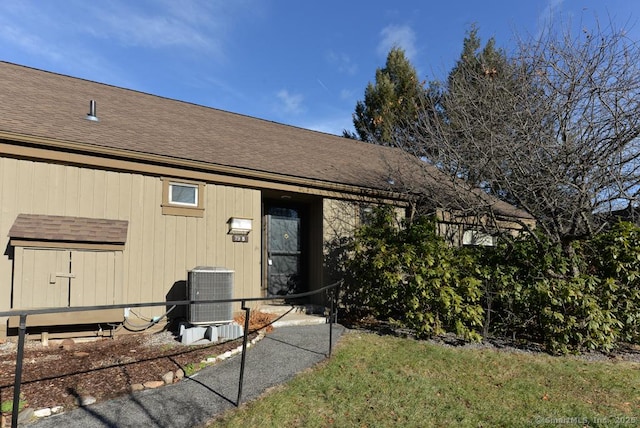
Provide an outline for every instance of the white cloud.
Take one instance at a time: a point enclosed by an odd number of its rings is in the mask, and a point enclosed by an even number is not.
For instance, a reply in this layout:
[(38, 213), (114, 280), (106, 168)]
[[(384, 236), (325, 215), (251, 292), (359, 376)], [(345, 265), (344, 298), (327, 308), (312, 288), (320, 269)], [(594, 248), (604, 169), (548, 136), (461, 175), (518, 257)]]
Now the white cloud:
[(55, 47), (48, 44), (47, 41), (37, 36), (24, 31), (22, 28), (14, 26), (8, 23), (4, 25), (0, 25), (0, 40), (5, 41), (5, 48), (11, 45), (20, 50), (26, 51), (31, 54), (44, 57), (52, 61), (60, 61), (64, 55), (60, 52)]
[(347, 54), (343, 53), (337, 53), (333, 51), (329, 51), (326, 56), (329, 63), (334, 64), (339, 72), (352, 76), (356, 74), (358, 70), (358, 66), (351, 59)]
[(122, 46), (131, 46), (155, 49), (167, 47), (179, 47), (195, 50), (221, 53), (221, 39), (224, 32), (225, 22), (208, 7), (207, 3), (181, 2), (178, 8), (174, 2), (163, 3), (155, 3), (153, 8), (136, 8), (140, 3), (118, 2), (102, 3), (98, 6), (86, 6), (86, 12), (92, 17), (79, 29), (93, 37), (118, 41)]
[(291, 114), (299, 114), (305, 111), (305, 110), (302, 104), (304, 97), (300, 94), (292, 94), (287, 90), (284, 89), (279, 91), (276, 95), (281, 102), (279, 109), (286, 113)]
[(105, 2), (89, 2), (78, 0), (65, 0), (64, 6), (51, 2), (26, 0), (18, 2), (0, 2), (0, 41), (6, 54), (13, 51), (41, 58), (49, 62), (61, 64), (70, 62), (86, 55), (94, 57), (93, 61), (103, 61), (110, 51), (119, 47), (151, 49), (177, 48), (180, 53), (203, 55), (222, 62), (229, 36), (240, 13), (252, 9), (247, 7), (247, 1), (221, 2), (190, 0), (175, 1), (171, 0), (138, 1), (112, 0)]
[(381, 30), (381, 35), (382, 39), (378, 45), (377, 50), (378, 54), (384, 57), (386, 57), (389, 51), (394, 47), (399, 47), (403, 49), (408, 59), (412, 60), (415, 56), (417, 51), (416, 46), (416, 36), (414, 31), (409, 25), (398, 26), (394, 25), (390, 25)]
[(558, 12), (562, 7), (564, 0), (548, 0), (543, 10), (538, 17), (537, 30), (538, 36), (543, 32), (548, 30), (549, 25), (554, 21), (557, 16)]
[(355, 92), (352, 90), (346, 89), (342, 89), (340, 92), (340, 99), (350, 101), (354, 99), (356, 95), (355, 96)]

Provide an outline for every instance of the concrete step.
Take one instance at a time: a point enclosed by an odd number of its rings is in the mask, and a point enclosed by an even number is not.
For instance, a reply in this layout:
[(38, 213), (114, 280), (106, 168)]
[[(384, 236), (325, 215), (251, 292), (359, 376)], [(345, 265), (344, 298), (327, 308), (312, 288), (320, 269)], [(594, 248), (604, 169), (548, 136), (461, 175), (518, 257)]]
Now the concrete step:
[(272, 324), (275, 328), (279, 327), (297, 325), (307, 325), (324, 324), (328, 322), (327, 316), (325, 314), (324, 308), (321, 308), (309, 305), (305, 306), (291, 305), (281, 304), (283, 305), (262, 305), (256, 309), (262, 312), (277, 315), (278, 319)]

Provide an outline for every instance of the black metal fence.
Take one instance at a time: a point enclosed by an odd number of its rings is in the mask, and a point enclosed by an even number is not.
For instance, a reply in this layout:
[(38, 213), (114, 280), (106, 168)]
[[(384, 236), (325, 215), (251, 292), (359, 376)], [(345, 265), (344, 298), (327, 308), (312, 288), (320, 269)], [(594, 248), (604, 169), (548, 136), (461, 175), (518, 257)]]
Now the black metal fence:
[(236, 406), (241, 405), (247, 345), (249, 332), (249, 322), (252, 308), (246, 306), (248, 302), (267, 301), (297, 300), (303, 298), (324, 293), (328, 296), (329, 306), (328, 322), (330, 326), (329, 331), (329, 352), (327, 356), (331, 356), (333, 339), (333, 326), (337, 318), (337, 303), (340, 281), (313, 291), (283, 296), (229, 299), (211, 300), (188, 300), (142, 303), (133, 303), (110, 305), (46, 308), (5, 311), (0, 313), (0, 317), (19, 317), (18, 336), (12, 414), (12, 428), (18, 427), (18, 417), (25, 342), (28, 316), (32, 315), (62, 313), (94, 311), (102, 310), (164, 306), (176, 306), (221, 303), (241, 303), (241, 309), (244, 313), (244, 329), (237, 397)]

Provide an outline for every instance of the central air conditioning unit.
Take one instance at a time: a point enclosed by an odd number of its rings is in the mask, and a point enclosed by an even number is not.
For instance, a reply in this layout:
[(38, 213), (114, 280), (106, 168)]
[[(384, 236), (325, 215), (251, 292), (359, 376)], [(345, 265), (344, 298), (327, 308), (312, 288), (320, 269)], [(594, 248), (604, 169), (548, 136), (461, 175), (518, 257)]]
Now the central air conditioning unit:
[[(196, 302), (201, 301), (233, 299), (233, 279), (234, 271), (226, 268), (218, 267), (206, 267), (200, 266), (188, 271), (188, 277), (187, 288), (188, 300)], [(218, 324), (229, 323), (233, 321), (233, 302), (224, 302), (222, 303), (210, 303), (190, 304), (187, 312), (188, 322), (195, 325), (200, 324)]]

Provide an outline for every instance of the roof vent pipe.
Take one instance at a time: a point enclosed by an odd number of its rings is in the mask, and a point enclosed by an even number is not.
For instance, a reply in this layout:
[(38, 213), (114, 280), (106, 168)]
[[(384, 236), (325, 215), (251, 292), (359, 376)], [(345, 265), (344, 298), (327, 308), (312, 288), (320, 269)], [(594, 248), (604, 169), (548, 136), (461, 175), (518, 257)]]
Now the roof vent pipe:
[(95, 121), (99, 121), (99, 120), (96, 114), (96, 101), (94, 100), (90, 100), (89, 107), (89, 112), (87, 115), (87, 119), (90, 120)]

